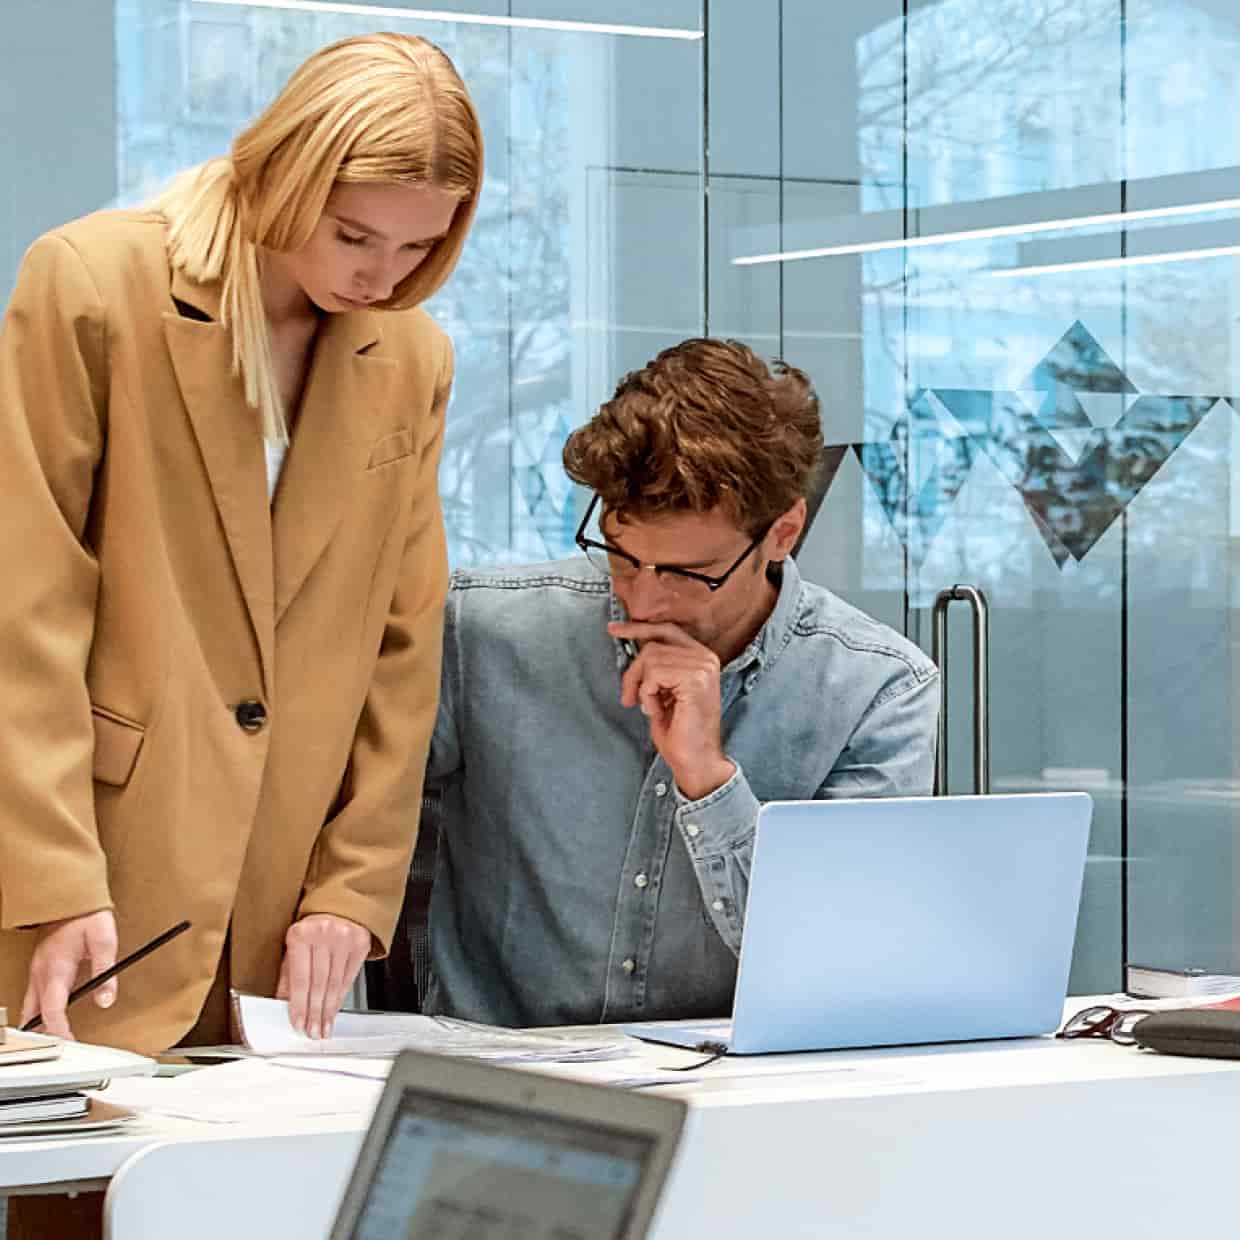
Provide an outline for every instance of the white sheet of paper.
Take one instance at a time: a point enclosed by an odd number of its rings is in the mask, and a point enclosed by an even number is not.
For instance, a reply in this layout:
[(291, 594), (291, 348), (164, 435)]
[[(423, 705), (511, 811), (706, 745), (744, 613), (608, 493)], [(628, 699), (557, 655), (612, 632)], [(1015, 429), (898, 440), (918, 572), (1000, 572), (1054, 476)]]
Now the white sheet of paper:
[(103, 1101), (119, 1103), (138, 1111), (213, 1123), (269, 1122), (278, 1119), (332, 1115), (370, 1115), (382, 1089), (382, 1081), (322, 1074), (314, 1077), (284, 1071), (261, 1059), (245, 1059), (232, 1063), (215, 1065), (173, 1078), (115, 1081), (97, 1096)]
[(392, 1057), (370, 1057), (359, 1055), (337, 1056), (324, 1054), (312, 1056), (279, 1056), (268, 1058), (265, 1062), (280, 1068), (359, 1078), (369, 1080), (386, 1081), (394, 1062)]
[(257, 1055), (395, 1056), (401, 1049), (415, 1049), (501, 1062), (585, 1062), (628, 1055), (629, 1051), (623, 1036), (601, 1031), (597, 1040), (572, 1039), (411, 1013), (340, 1012), (331, 1037), (319, 1040), (309, 1038), (291, 1027), (286, 1001), (234, 993), (236, 1011), (247, 1048)]
[[(506, 1066), (546, 1072), (621, 1088), (637, 1088), (655, 1085), (679, 1084), (695, 1078), (690, 1074), (650, 1069), (635, 1055), (622, 1060), (613, 1059), (576, 1062), (532, 1062), (510, 1063)], [(309, 1057), (274, 1057), (265, 1062), (284, 1068), (384, 1081), (392, 1068), (392, 1059), (325, 1055)]]
[[(684, 1085), (748, 1077), (757, 1084), (766, 1085), (773, 1078), (788, 1078), (802, 1085), (809, 1076), (820, 1082), (829, 1079), (832, 1089), (872, 1089), (885, 1086), (906, 1088), (911, 1078), (871, 1066), (826, 1067), (819, 1058), (798, 1057), (792, 1062), (783, 1056), (724, 1058), (697, 1069), (703, 1057), (695, 1055), (688, 1059), (689, 1069), (681, 1072), (652, 1062), (648, 1056), (633, 1054), (623, 1058), (577, 1062), (532, 1062), (512, 1063), (507, 1066), (626, 1089)], [(293, 1070), (385, 1081), (392, 1067), (392, 1059), (326, 1055), (270, 1058), (267, 1063)], [(679, 1053), (673, 1050), (667, 1057), (673, 1061)]]

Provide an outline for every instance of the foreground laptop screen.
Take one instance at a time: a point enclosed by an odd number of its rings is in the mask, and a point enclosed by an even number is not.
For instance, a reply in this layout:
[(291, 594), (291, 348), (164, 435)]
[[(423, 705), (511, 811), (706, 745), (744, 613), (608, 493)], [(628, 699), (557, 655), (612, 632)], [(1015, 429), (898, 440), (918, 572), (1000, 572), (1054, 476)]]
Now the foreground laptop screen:
[(406, 1089), (403, 1093), (352, 1236), (354, 1240), (612, 1240), (623, 1233), (654, 1140), (648, 1137), (547, 1115), (538, 1115)]

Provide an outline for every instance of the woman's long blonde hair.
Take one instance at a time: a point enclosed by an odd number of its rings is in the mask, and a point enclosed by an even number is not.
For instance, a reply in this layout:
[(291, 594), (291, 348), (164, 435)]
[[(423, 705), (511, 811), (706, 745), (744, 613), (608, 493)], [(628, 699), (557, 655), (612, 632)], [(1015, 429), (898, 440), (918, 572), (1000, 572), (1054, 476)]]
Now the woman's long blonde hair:
[(393, 183), (433, 186), (461, 196), (448, 233), (377, 309), (405, 309), (426, 300), (448, 279), (460, 255), (477, 206), (483, 171), (483, 140), (474, 105), (450, 60), (436, 45), (415, 36), (380, 33), (341, 40), (310, 56), (264, 113), (235, 139), (230, 153), (183, 173), (153, 205), (168, 219), (168, 247), (171, 264), (198, 282), (221, 281), (221, 320), (232, 332), (234, 369), (241, 375), (247, 402), (260, 413), (265, 438), (287, 441), (286, 421), (277, 385), (259, 277), (259, 247), (290, 253), (308, 243), (336, 182)]

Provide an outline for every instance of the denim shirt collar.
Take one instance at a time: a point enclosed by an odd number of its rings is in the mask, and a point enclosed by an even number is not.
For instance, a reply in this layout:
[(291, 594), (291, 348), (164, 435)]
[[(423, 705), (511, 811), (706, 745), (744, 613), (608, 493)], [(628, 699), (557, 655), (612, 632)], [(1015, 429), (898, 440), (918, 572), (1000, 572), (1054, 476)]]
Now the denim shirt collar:
[[(771, 667), (789, 643), (801, 593), (801, 577), (794, 561), (791, 556), (771, 567), (779, 576), (779, 590), (774, 608), (756, 635), (739, 654), (722, 669), (722, 678), (726, 681), (735, 676), (744, 676), (743, 687), (746, 692), (751, 691), (765, 670)], [(626, 623), (628, 616), (614, 592), (609, 596), (609, 621)], [(617, 666), (622, 672), (631, 660), (622, 639), (613, 639)]]

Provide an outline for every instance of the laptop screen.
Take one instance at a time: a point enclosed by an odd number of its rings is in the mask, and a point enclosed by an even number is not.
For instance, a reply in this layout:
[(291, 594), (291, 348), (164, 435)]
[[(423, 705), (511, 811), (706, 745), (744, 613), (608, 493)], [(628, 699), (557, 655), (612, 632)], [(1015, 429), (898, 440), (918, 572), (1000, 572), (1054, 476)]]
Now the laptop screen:
[(655, 1138), (550, 1115), (472, 1102), (407, 1088), (401, 1095), (351, 1240), (613, 1240), (623, 1234)]

